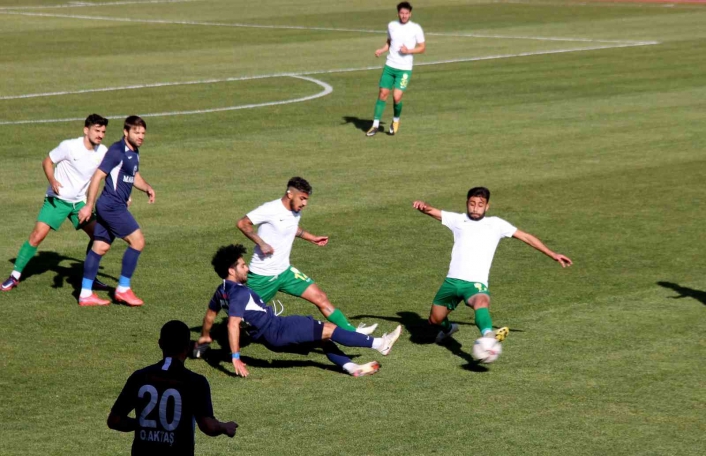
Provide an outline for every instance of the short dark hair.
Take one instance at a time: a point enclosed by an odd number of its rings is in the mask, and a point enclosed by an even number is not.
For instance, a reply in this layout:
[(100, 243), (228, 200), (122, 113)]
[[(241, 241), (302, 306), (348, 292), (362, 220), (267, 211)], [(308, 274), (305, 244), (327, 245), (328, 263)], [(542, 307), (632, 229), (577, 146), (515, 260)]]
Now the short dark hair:
[(228, 269), (234, 266), (237, 262), (239, 258), (243, 257), (247, 250), (242, 244), (232, 244), (230, 245), (220, 247), (212, 259), (211, 263), (216, 273), (220, 278), (225, 279), (228, 277)]
[(89, 128), (95, 125), (102, 126), (107, 126), (109, 121), (109, 120), (95, 113), (90, 115), (86, 118), (84, 126), (88, 128)]
[(471, 199), (469, 198), (476, 197), (480, 197), (485, 198), (486, 202), (489, 202), (490, 198), (490, 190), (485, 187), (472, 187), (468, 192), (467, 197), (467, 201)]
[(177, 320), (173, 320), (164, 324), (160, 333), (159, 345), (165, 355), (170, 356), (176, 356), (188, 350), (190, 343), (190, 331), (188, 327), (184, 322)]
[(131, 115), (125, 119), (124, 126), (124, 131), (130, 131), (134, 127), (142, 127), (147, 129), (146, 122), (140, 117), (135, 115)]
[(401, 9), (406, 9), (410, 11), (411, 12), (413, 8), (412, 9), (412, 5), (408, 2), (405, 1), (400, 3), (397, 5), (397, 9), (398, 13)]
[(287, 186), (288, 188), (291, 187), (310, 195), (313, 190), (310, 184), (304, 179), (300, 177), (293, 177), (288, 181)]

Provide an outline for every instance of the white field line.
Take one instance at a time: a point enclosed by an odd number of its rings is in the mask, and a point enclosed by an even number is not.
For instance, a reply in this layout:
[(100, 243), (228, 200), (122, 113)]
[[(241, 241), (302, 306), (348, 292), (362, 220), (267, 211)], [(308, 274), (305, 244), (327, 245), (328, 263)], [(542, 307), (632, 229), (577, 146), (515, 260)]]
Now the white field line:
[[(265, 25), (253, 24), (186, 21), (155, 19), (141, 19), (83, 15), (26, 12), (18, 11), (0, 11), (0, 14), (42, 17), (77, 19), (117, 22), (177, 25), (242, 28), (298, 30), (364, 33), (375, 34), (386, 34), (384, 30), (338, 28), (276, 25)], [(508, 39), (577, 42), (616, 43), (637, 44), (647, 43), (652, 44), (657, 44), (656, 42), (648, 41), (610, 40), (579, 38), (545, 37), (531, 36), (491, 35), (467, 33), (426, 32), (427, 36), (435, 36), (464, 37), (486, 39)]]
[(74, 8), (94, 7), (111, 6), (131, 5), (148, 4), (179, 3), (183, 3), (201, 1), (201, 0), (128, 0), (124, 1), (102, 2), (81, 2), (79, 1), (56, 5), (50, 5), (40, 6), (42, 5), (28, 6), (0, 7), (0, 11), (14, 10), (51, 9)]
[[(287, 100), (235, 106), (217, 108), (182, 111), (161, 112), (155, 113), (139, 114), (143, 117), (161, 117), (200, 114), (230, 111), (288, 104), (308, 101), (325, 96), (333, 92), (332, 86), (320, 80), (304, 76), (294, 75), (290, 75), (292, 77), (312, 82), (320, 86), (323, 90), (313, 95)], [(62, 119), (28, 120), (16, 121), (0, 121), (0, 125), (12, 125), (33, 124), (54, 123), (76, 121), (81, 121), (85, 118), (64, 118)], [(121, 119), (127, 117), (127, 115), (112, 115), (107, 117), (109, 119)]]

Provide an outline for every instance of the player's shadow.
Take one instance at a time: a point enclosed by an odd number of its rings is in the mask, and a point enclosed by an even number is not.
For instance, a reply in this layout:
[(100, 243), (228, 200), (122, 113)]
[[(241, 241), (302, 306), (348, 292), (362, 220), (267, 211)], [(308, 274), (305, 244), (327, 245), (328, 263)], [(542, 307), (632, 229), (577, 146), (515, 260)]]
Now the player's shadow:
[[(65, 256), (53, 251), (40, 251), (27, 265), (23, 271), (21, 280), (24, 281), (35, 275), (41, 275), (50, 272), (56, 273), (53, 278), (52, 288), (63, 288), (66, 283), (73, 288), (73, 294), (77, 299), (80, 291), (83, 273), (83, 260)], [(108, 278), (117, 281), (117, 278), (98, 272), (98, 276), (102, 278)], [(72, 262), (67, 266), (63, 266), (59, 264), (65, 261)], [(16, 258), (8, 260), (14, 265)]]
[[(358, 117), (352, 116), (343, 116), (343, 121), (344, 121), (342, 125), (353, 124), (356, 129), (366, 132), (372, 127), (373, 120), (369, 119), (362, 119)], [(384, 122), (380, 122), (380, 131), (384, 131)]]
[(669, 297), (673, 299), (692, 298), (697, 300), (706, 306), (706, 291), (703, 291), (681, 286), (675, 283), (663, 281), (659, 281), (657, 284), (665, 288), (671, 289), (680, 295)]

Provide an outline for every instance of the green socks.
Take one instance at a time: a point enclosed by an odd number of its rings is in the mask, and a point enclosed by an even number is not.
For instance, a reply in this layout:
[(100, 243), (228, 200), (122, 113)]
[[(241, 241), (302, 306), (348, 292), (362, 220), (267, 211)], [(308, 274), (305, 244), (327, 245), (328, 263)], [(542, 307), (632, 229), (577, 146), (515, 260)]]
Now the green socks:
[(347, 319), (344, 315), (339, 309), (335, 309), (333, 313), (330, 314), (327, 318), (330, 322), (343, 329), (349, 331), (355, 331), (356, 329)]
[(376, 101), (374, 115), (374, 120), (380, 120), (382, 117), (386, 104), (386, 102), (382, 100), (379, 99)]
[(399, 118), (401, 114), (403, 105), (403, 104), (400, 100), (400, 103), (396, 104), (393, 105), (394, 116), (395, 118)]
[(37, 248), (30, 245), (29, 241), (25, 241), (25, 242), (20, 249), (15, 262), (14, 270), (21, 273), (25, 267), (37, 252)]
[(475, 322), (482, 335), (489, 330), (492, 330), (492, 320), (488, 308), (480, 308), (475, 310)]
[(437, 326), (440, 326), (442, 330), (446, 333), (451, 329), (451, 324), (448, 318), (446, 318)]

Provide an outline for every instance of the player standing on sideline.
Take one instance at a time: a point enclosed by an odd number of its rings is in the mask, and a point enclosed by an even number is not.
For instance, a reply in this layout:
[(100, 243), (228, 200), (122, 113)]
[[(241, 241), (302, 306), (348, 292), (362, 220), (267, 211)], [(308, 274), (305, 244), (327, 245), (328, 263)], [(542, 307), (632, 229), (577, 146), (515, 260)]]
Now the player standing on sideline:
[(375, 106), (373, 126), (367, 131), (366, 136), (374, 136), (379, 128), (379, 123), (385, 108), (390, 90), (394, 87), (393, 96), (394, 106), (393, 104), (394, 116), (389, 131), (390, 136), (396, 134), (399, 128), (400, 117), (402, 110), (402, 96), (408, 86), (412, 73), (414, 54), (424, 53), (426, 48), (424, 34), (421, 26), (411, 21), (412, 7), (409, 2), (402, 2), (397, 5), (398, 21), (393, 21), (388, 24), (388, 36), (385, 46), (375, 51), (376, 58), (390, 50), (379, 83), (379, 95)]
[[(133, 373), (128, 380), (112, 408), (107, 421), (108, 427), (121, 432), (135, 432), (131, 454), (151, 456), (158, 455), (194, 455), (194, 446), (195, 422), (203, 433), (213, 437), (225, 434), (233, 438), (238, 426), (235, 422), (220, 422), (214, 418), (210, 389), (206, 378), (187, 369), (184, 365), (190, 346), (190, 331), (186, 324), (174, 319), (163, 326), (160, 334), (159, 345), (163, 353), (163, 360)], [(127, 417), (131, 410), (135, 410), (136, 418)]]
[(240, 340), (241, 322), (245, 323), (251, 336), (269, 348), (273, 349), (303, 345), (320, 344), (329, 360), (351, 375), (356, 377), (375, 374), (381, 365), (375, 361), (360, 365), (352, 362), (333, 342), (347, 346), (373, 348), (386, 356), (402, 332), (400, 324), (392, 333), (376, 338), (343, 329), (329, 322), (323, 323), (310, 316), (293, 315), (284, 317), (278, 317), (270, 306), (266, 306), (260, 297), (245, 285), (250, 277), (249, 269), (242, 257), (247, 250), (241, 244), (220, 247), (212, 260), (215, 272), (223, 279), (223, 284), (219, 285), (210, 303), (203, 321), (202, 333), (198, 341), (198, 345), (211, 344), (210, 331), (218, 311), (222, 308), (228, 313), (228, 335), (234, 369), (236, 374), (245, 377), (249, 374), (245, 364), (240, 360)]
[(128, 116), (124, 124), (124, 137), (109, 148), (102, 163), (94, 174), (89, 187), (87, 203), (79, 212), (79, 220), (87, 220), (90, 216), (101, 180), (106, 179), (104, 188), (96, 204), (97, 221), (94, 233), (95, 242), (84, 263), (84, 273), (78, 305), (85, 306), (108, 305), (110, 301), (99, 298), (92, 290), (93, 283), (97, 274), (102, 256), (107, 253), (116, 236), (123, 239), (129, 244), (122, 259), (122, 269), (115, 295), (116, 301), (125, 303), (130, 306), (140, 306), (144, 302), (135, 296), (130, 287), (130, 280), (136, 268), (138, 259), (145, 243), (143, 234), (138, 224), (128, 210), (128, 202), (133, 186), (147, 194), (151, 204), (155, 199), (155, 191), (139, 174), (139, 148), (143, 142), (146, 130), (146, 123), (139, 116)]
[[(333, 306), (326, 295), (313, 280), (291, 265), (289, 257), (296, 236), (319, 246), (325, 246), (328, 242), (328, 236), (316, 236), (299, 227), (300, 211), (307, 206), (312, 190), (311, 185), (302, 177), (292, 177), (287, 184), (287, 189), (283, 197), (264, 204), (249, 213), (237, 222), (237, 226), (243, 234), (256, 244), (255, 251), (250, 263), (250, 272), (248, 278), (249, 286), (267, 303), (280, 291), (304, 299), (314, 304), (328, 320), (343, 329), (369, 335), (376, 329), (377, 325), (353, 327), (341, 311)], [(259, 226), (256, 234), (254, 230), (255, 224)]]
[[(49, 183), (43, 205), (34, 228), (29, 237), (20, 249), (11, 275), (0, 287), (1, 291), (9, 291), (18, 285), (23, 270), (36, 253), (38, 247), (51, 230), (57, 230), (66, 219), (70, 220), (76, 230), (83, 229), (91, 239), (88, 246), (89, 250), (92, 244), (95, 221), (90, 213), (88, 219), (81, 224), (78, 216), (80, 209), (85, 206), (87, 188), (94, 173), (105, 155), (107, 148), (101, 144), (109, 121), (98, 114), (90, 114), (84, 122), (83, 137), (63, 141), (44, 158), (42, 166)], [(105, 290), (106, 286), (96, 280), (96, 284)]]
[(453, 232), (454, 240), (450, 266), (447, 277), (434, 298), (429, 319), (429, 324), (441, 326), (441, 330), (435, 341), (439, 343), (457, 331), (458, 325), (449, 323), (448, 316), (461, 300), (474, 309), (476, 325), (484, 337), (493, 337), (502, 342), (510, 331), (507, 327), (500, 328), (497, 332), (493, 332), (489, 310), (490, 298), (488, 287), (488, 277), (494, 254), (500, 240), (505, 237), (514, 237), (533, 247), (556, 261), (563, 267), (571, 266), (572, 262), (568, 257), (554, 252), (548, 248), (536, 237), (520, 230), (499, 217), (484, 217), (489, 207), (490, 191), (484, 187), (474, 187), (467, 192), (467, 214), (462, 214), (443, 211), (430, 206), (423, 201), (415, 201), (412, 207), (440, 221)]

